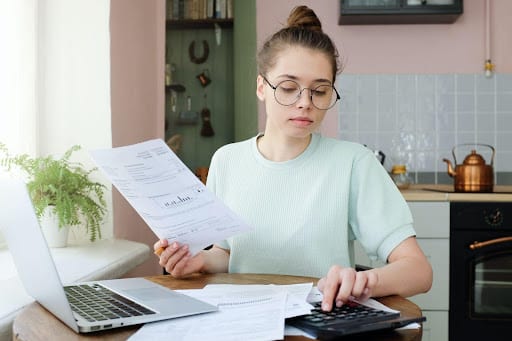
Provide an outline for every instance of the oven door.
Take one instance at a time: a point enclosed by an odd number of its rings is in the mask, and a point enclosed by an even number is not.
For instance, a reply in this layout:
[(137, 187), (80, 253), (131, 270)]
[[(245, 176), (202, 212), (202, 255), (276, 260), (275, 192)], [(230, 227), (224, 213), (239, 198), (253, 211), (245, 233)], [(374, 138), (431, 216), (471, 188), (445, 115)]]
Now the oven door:
[[(474, 340), (485, 339), (492, 335), (493, 341), (497, 335), (506, 335), (505, 340), (512, 340), (512, 234), (508, 231), (459, 231), (454, 231), (451, 237), (450, 250), (451, 271), (450, 278), (450, 340)], [(461, 333), (466, 334), (461, 338)]]
[(470, 302), (472, 302), (470, 314), (471, 319), (502, 319), (512, 321), (512, 238), (503, 237), (489, 240), (482, 242), (475, 242), (469, 246), (474, 249), (476, 257), (470, 263)]

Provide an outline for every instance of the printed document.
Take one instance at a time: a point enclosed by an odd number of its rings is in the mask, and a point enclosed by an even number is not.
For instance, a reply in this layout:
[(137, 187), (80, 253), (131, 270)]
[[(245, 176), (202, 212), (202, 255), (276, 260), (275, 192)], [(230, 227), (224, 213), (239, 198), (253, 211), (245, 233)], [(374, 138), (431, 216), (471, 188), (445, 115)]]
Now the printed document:
[(284, 323), (286, 315), (288, 293), (286, 289), (278, 290), (277, 286), (263, 285), (221, 285), (207, 286), (202, 289), (178, 290), (180, 292), (217, 306), (219, 311), (210, 313), (146, 324), (130, 337), (129, 341), (170, 339), (177, 341), (226, 340), (231, 341), (247, 340), (256, 341), (281, 340), (284, 336)]
[(166, 239), (171, 243), (175, 241), (189, 245), (192, 255), (213, 243), (252, 229), (218, 199), (188, 168), (160, 138), (140, 143), (116, 148), (96, 150), (89, 152), (98, 166), (117, 189), (160, 239)]
[[(243, 285), (229, 284), (207, 284), (201, 292), (211, 294), (216, 292), (225, 293), (229, 293), (234, 292), (242, 288), (247, 291), (252, 291), (257, 292), (258, 290), (262, 290), (270, 288), (276, 292), (282, 291), (287, 293), (285, 312), (285, 318), (289, 318), (310, 313), (313, 306), (306, 301), (313, 289), (313, 283), (300, 283), (298, 284), (283, 285), (265, 284), (247, 284)], [(196, 290), (181, 290), (182, 293), (198, 298), (196, 295), (198, 295)]]

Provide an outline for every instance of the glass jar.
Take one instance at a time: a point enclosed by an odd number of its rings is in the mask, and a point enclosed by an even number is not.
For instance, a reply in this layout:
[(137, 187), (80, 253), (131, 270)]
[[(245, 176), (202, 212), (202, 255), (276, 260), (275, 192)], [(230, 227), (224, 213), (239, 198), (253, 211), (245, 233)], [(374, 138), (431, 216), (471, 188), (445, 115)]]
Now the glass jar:
[(393, 180), (399, 189), (406, 189), (411, 185), (412, 181), (407, 172), (406, 167), (403, 163), (398, 165), (393, 165), (391, 172), (391, 176)]

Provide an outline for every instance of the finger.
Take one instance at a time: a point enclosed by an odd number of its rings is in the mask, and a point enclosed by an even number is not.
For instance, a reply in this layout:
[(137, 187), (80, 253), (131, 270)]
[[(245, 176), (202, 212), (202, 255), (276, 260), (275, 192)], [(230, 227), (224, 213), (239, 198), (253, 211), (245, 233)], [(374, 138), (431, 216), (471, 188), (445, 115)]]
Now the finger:
[(323, 280), (321, 284), (321, 290), (323, 294), (322, 305), (322, 310), (326, 311), (330, 311), (332, 308), (332, 304), (337, 293), (340, 283), (340, 279), (339, 274), (342, 269), (338, 266), (332, 266), (329, 270), (326, 277), (321, 280)]
[(341, 306), (348, 301), (349, 301), (352, 296), (352, 292), (355, 281), (356, 275), (354, 270), (350, 268), (343, 268), (340, 272), (339, 276), (340, 286), (337, 293), (335, 301), (336, 306), (340, 307)]
[(319, 291), (323, 292), (323, 291), (325, 284), (325, 277), (324, 277), (320, 279), (317, 284), (317, 287)]
[(155, 250), (163, 246), (167, 246), (168, 241), (166, 240), (168, 239), (160, 239), (158, 240), (154, 243), (153, 248)]
[(373, 296), (373, 292), (374, 288), (378, 285), (378, 274), (373, 271), (368, 271), (367, 274), (367, 282), (366, 287), (363, 292), (363, 294), (360, 299), (361, 300), (366, 300), (371, 297)]
[(184, 275), (188, 274), (187, 269), (189, 262), (192, 261), (192, 256), (190, 252), (188, 252), (188, 253), (178, 260), (178, 261), (175, 265), (171, 273), (171, 275), (178, 278)]
[[(189, 253), (189, 249), (188, 245), (180, 245), (182, 246), (172, 244), (174, 245), (171, 245), (171, 249), (169, 253), (173, 252), (172, 253), (168, 258), (166, 264), (165, 269), (166, 267), (166, 271), (172, 274), (174, 271), (174, 269), (180, 260), (184, 257)], [(169, 247), (163, 252), (167, 253), (167, 249), (169, 249)]]
[(368, 287), (363, 290), (363, 294), (359, 297), (357, 299), (362, 302), (366, 301), (367, 300), (371, 297), (371, 291)]
[(179, 244), (177, 242), (173, 242), (171, 245), (167, 246), (161, 254), (159, 260), (159, 264), (168, 270), (167, 267), (172, 265), (168, 264), (170, 259), (179, 248)]
[(352, 290), (351, 295), (358, 299), (362, 296), (364, 291), (368, 286), (368, 276), (369, 275), (364, 272), (357, 272), (356, 275), (354, 284)]

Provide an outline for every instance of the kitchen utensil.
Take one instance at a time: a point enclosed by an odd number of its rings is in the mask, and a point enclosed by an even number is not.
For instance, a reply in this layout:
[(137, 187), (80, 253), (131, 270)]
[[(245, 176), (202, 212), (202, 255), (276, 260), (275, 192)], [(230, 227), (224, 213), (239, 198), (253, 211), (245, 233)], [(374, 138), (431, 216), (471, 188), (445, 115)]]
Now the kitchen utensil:
[(385, 160), (386, 156), (381, 150), (375, 150), (374, 153), (375, 155), (382, 165), (384, 165)]
[(211, 124), (211, 113), (209, 109), (205, 107), (206, 108), (203, 108), (201, 112), (202, 126), (200, 134), (201, 136), (208, 137), (214, 136), (214, 132), (213, 128)]
[(207, 101), (207, 96), (205, 92), (204, 96), (204, 100), (205, 104), (204, 107), (201, 112), (202, 126), (200, 133), (201, 136), (208, 137), (214, 136), (214, 132), (213, 128), (211, 124), (211, 113), (209, 109), (208, 109), (206, 105)]
[(169, 89), (176, 92), (183, 92), (187, 89), (181, 84), (172, 84), (168, 86)]
[[(372, 151), (382, 165), (384, 165), (385, 159), (386, 159), (386, 155), (380, 150), (372, 150)], [(368, 148), (368, 145), (364, 144), (364, 146)]]
[(199, 113), (191, 110), (191, 98), (189, 95), (187, 98), (187, 110), (185, 111), (180, 112), (178, 118), (177, 123), (182, 125), (186, 125), (190, 124), (193, 125), (197, 124), (199, 116)]
[(206, 68), (203, 72), (196, 76), (196, 77), (199, 81), (202, 87), (205, 87), (211, 83), (211, 80), (209, 76), (209, 70), (207, 69)]
[[(491, 145), (483, 144), (460, 144), (453, 147), (452, 152), (455, 165), (455, 170), (452, 166), (451, 161), (445, 158), (442, 160), (447, 163), (447, 171), (450, 176), (454, 178), (454, 188), (455, 192), (492, 192), (494, 185), (494, 177), (493, 164), (495, 153), (495, 149)], [(484, 158), (473, 149), (472, 149), (470, 154), (466, 156), (462, 164), (457, 165), (455, 150), (461, 146), (484, 146), (490, 148), (492, 152), (490, 163), (486, 164)]]

